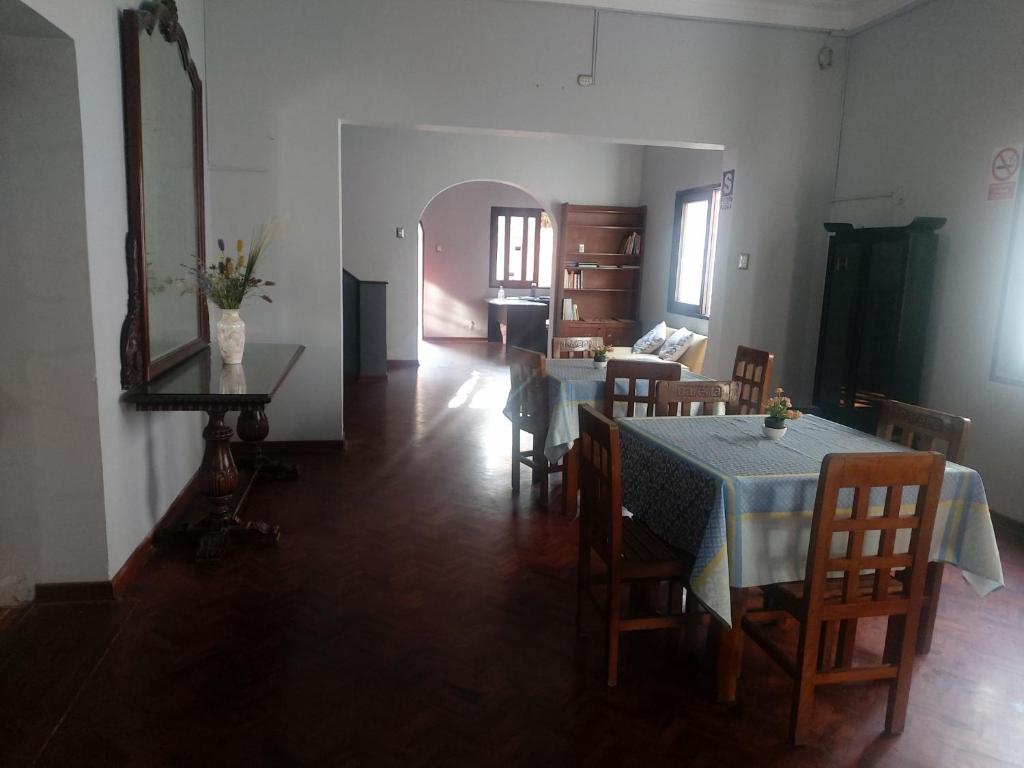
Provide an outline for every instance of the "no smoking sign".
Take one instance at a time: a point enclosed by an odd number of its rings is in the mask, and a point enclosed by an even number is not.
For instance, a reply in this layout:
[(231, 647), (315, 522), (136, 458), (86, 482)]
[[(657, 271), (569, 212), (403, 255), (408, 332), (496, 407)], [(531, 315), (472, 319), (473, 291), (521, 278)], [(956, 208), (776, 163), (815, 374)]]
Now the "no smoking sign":
[(1022, 149), (1020, 145), (1014, 146), (1004, 146), (995, 151), (991, 165), (988, 189), (988, 200), (1007, 200), (1015, 197), (1022, 156)]

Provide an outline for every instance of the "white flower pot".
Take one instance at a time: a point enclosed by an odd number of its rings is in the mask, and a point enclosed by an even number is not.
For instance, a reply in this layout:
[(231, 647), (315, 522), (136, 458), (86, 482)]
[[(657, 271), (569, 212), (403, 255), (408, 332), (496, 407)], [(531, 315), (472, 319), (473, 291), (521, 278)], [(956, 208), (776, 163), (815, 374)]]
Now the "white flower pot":
[(245, 322), (240, 318), (238, 310), (226, 309), (222, 313), (217, 328), (217, 336), (221, 357), (225, 364), (238, 364), (242, 362), (245, 343)]
[(593, 364), (594, 368), (601, 370), (606, 369), (607, 365), (607, 360), (598, 361), (594, 359)]
[(787, 427), (777, 428), (772, 428), (762, 424), (762, 431), (765, 437), (771, 440), (779, 440), (787, 433)]

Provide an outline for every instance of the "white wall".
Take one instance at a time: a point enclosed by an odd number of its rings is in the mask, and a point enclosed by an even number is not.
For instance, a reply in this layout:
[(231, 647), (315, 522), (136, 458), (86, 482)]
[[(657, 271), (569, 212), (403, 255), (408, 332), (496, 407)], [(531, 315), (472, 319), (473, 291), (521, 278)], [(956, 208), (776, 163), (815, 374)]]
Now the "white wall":
[[(118, 8), (138, 7), (136, 2), (90, 0), (87, 10), (79, 0), (25, 0), (27, 4), (74, 40), (78, 75), (84, 175), (88, 259), (106, 527), (107, 557), (106, 575), (113, 575), (154, 525), (197, 468), (202, 451), (200, 418), (193, 414), (141, 414), (120, 403), (119, 333), (125, 310), (127, 283), (124, 250), (127, 215), (120, 47), (118, 29)], [(178, 8), (201, 78), (204, 74), (203, 0), (179, 0)], [(66, 522), (73, 523), (80, 512), (74, 507), (63, 510)]]
[(850, 46), (850, 72), (838, 183), (838, 198), (887, 193), (902, 184), (906, 200), (901, 206), (890, 200), (835, 205), (831, 218), (864, 226), (908, 223), (914, 215), (946, 216), (950, 220), (942, 230), (924, 373), (923, 404), (971, 417), (974, 422), (967, 449), (967, 462), (981, 471), (992, 506), (1002, 513), (1024, 520), (1024, 461), (1020, 445), (1024, 427), (1024, 388), (989, 381), (1014, 203), (986, 201), (987, 182), (993, 151), (1002, 145), (1024, 142), (1024, 109), (1021, 43), (1024, 38), (1024, 9), (1018, 0), (992, 0), (982, 3), (937, 0), (855, 37)]
[[(471, 181), (447, 189), (436, 196), (427, 206), (421, 218), (424, 231), (423, 265), (422, 328), (424, 338), (487, 338), (487, 312), (485, 298), (497, 295), (497, 290), (490, 287), (491, 207), (536, 208), (542, 205), (525, 191), (504, 183), (489, 181)], [(507, 295), (528, 294), (528, 290), (518, 291), (508, 290)], [(550, 289), (539, 289), (540, 294), (548, 294)]]
[(3, 254), (0, 260), (0, 328), (6, 329), (0, 377), (0, 540), (0, 605), (30, 599), (35, 583), (106, 579), (107, 559), (90, 295), (82, 166), (83, 162), (74, 43), (66, 37), (0, 37), (0, 227)]
[[(415, 283), (406, 256), (396, 256), (394, 226), (414, 233), (420, 209), (374, 210), (374, 222), (338, 221), (338, 120), (356, 123), (426, 124), (616, 137), (644, 143), (679, 142), (726, 145), (725, 165), (736, 169), (736, 199), (731, 214), (723, 217), (723, 238), (715, 287), (716, 308), (707, 371), (726, 372), (738, 342), (774, 349), (780, 381), (797, 394), (810, 391), (815, 345), (806, 338), (808, 325), (817, 325), (826, 238), (820, 224), (828, 218), (844, 65), (843, 40), (834, 40), (836, 67), (819, 71), (816, 56), (824, 38), (817, 33), (607, 13), (602, 16), (598, 84), (586, 89), (575, 86), (576, 75), (589, 67), (592, 13), (585, 9), (473, 0), (309, 0), (300, 5), (272, 0), (210, 0), (208, 7), (210, 125), (213, 203), (211, 232), (247, 231), (255, 219), (271, 211), (292, 212), (292, 226), (280, 248), (288, 269), (276, 291), (272, 313), (249, 316), (252, 338), (284, 337), (321, 347), (300, 364), (275, 404), (274, 435), (295, 438), (337, 436), (341, 397), (340, 230), (345, 230), (344, 264), (358, 274), (365, 263), (377, 266), (370, 278)], [(375, 179), (379, 185), (403, 186), (410, 167), (392, 165)], [(357, 226), (375, 235), (362, 251), (349, 248), (348, 229)], [(753, 253), (750, 271), (725, 270), (740, 249)], [(406, 355), (412, 340), (392, 338), (391, 356)], [(319, 361), (325, 365), (315, 382), (301, 378)], [(414, 237), (401, 247), (415, 248)]]
[(431, 132), (397, 128), (345, 126), (342, 131), (342, 165), (345, 268), (361, 279), (388, 281), (388, 354), (390, 359), (417, 359), (417, 251), (415, 238), (395, 239), (395, 227), (402, 226), (412, 233), (426, 205), (438, 192), (461, 182), (478, 179), (502, 180), (521, 187), (557, 217), (563, 202), (635, 205), (639, 197), (643, 149), (639, 147), (569, 139), (537, 139)]
[[(647, 207), (640, 317), (645, 330), (663, 320), (672, 328), (686, 327), (701, 334), (708, 334), (708, 320), (668, 312), (668, 287), (670, 283), (671, 256), (675, 209), (676, 192), (721, 182), (723, 153), (715, 151), (658, 147), (648, 147), (644, 149), (641, 203)], [(717, 312), (713, 294), (712, 316)]]

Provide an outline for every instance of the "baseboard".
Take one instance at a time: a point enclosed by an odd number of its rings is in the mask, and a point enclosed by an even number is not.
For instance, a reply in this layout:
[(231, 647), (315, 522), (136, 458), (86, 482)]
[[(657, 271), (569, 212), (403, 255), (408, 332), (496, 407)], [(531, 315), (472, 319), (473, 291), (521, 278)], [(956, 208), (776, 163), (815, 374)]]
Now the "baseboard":
[(93, 582), (40, 583), (35, 586), (35, 602), (39, 604), (49, 603), (112, 601), (116, 598), (113, 581), (98, 581)]
[(388, 370), (395, 369), (417, 367), (419, 366), (419, 361), (415, 359), (410, 360), (408, 359), (396, 359), (387, 361)]
[(997, 512), (994, 510), (990, 510), (993, 524), (997, 531), (1002, 531), (1020, 540), (1024, 541), (1024, 521), (1017, 520)]
[(111, 580), (114, 598), (123, 596), (126, 589), (136, 578), (138, 574), (154, 553), (152, 539), (155, 532), (162, 527), (174, 524), (185, 512), (194, 498), (198, 495), (198, 470), (190, 479), (169, 506), (165, 512), (135, 549)]
[[(277, 453), (294, 454), (327, 454), (344, 453), (344, 440), (310, 440), (308, 441), (264, 441), (258, 444), (264, 452), (269, 452), (268, 458), (276, 458)], [(242, 442), (232, 443), (233, 454), (237, 457), (247, 458), (254, 452), (255, 444)]]
[(476, 336), (472, 337), (423, 337), (424, 341), (433, 343), (440, 342), (487, 342), (489, 339), (485, 336)]

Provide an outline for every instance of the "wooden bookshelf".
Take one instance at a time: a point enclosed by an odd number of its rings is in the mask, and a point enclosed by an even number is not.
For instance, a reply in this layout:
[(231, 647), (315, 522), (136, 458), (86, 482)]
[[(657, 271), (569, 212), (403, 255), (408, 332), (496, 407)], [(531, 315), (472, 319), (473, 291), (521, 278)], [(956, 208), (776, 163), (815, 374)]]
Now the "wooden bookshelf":
[[(557, 259), (555, 323), (555, 336), (601, 336), (607, 345), (632, 345), (640, 335), (638, 318), (646, 212), (646, 207), (591, 206), (568, 204), (562, 206), (560, 239)], [(569, 320), (563, 317), (563, 301), (571, 298), (580, 319)]]

